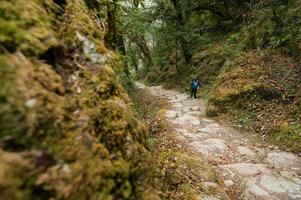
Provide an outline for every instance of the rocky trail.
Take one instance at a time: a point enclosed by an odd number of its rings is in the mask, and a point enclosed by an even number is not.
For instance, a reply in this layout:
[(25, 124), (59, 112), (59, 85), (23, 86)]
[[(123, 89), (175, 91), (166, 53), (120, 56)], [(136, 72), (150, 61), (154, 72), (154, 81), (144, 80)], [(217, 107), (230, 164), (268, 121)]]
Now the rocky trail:
[[(188, 95), (171, 90), (166, 90), (159, 86), (149, 87), (137, 82), (137, 87), (146, 90), (157, 97), (167, 99), (171, 107), (166, 113), (166, 118), (172, 125), (179, 139), (191, 150), (197, 153), (212, 164), (216, 170), (218, 176), (224, 183), (226, 187), (240, 188), (241, 199), (256, 200), (301, 200), (301, 157), (292, 153), (279, 150), (275, 147), (267, 144), (251, 134), (242, 133), (230, 127), (221, 124), (205, 116), (205, 105), (202, 99), (191, 100)], [(209, 196), (202, 199), (214, 200), (221, 198), (214, 196)]]

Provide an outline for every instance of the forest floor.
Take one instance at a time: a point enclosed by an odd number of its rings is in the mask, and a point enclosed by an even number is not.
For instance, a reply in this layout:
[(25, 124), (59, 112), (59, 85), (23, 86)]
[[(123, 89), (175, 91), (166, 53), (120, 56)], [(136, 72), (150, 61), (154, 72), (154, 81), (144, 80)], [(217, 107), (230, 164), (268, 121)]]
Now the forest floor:
[[(166, 110), (165, 117), (174, 130), (178, 139), (184, 144), (182, 148), (187, 148), (209, 162), (215, 169), (219, 180), (221, 180), (220, 184), (224, 186), (226, 191), (234, 191), (239, 194), (234, 199), (263, 200), (275, 200), (279, 199), (286, 200), (294, 200), (301, 199), (301, 159), (298, 155), (280, 150), (275, 146), (270, 145), (263, 141), (253, 133), (245, 133), (209, 118), (205, 116), (205, 102), (201, 99), (192, 100), (187, 94), (183, 94), (176, 91), (163, 89), (161, 86), (146, 86), (140, 83), (136, 83), (138, 88), (144, 90), (157, 97), (166, 99), (171, 106)], [(205, 200), (213, 200), (222, 199), (219, 196), (212, 195), (199, 198)]]

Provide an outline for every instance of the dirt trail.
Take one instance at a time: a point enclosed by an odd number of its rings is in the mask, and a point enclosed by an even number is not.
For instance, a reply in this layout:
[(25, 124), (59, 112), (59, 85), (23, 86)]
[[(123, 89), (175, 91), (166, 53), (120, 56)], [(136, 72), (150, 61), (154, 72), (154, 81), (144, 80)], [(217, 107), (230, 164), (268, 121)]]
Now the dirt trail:
[[(201, 99), (195, 100), (191, 100), (188, 95), (171, 90), (166, 90), (159, 86), (151, 87), (147, 87), (137, 82), (137, 88), (148, 90), (151, 94), (161, 98), (166, 98), (172, 107), (166, 113), (166, 117), (173, 126), (179, 138), (192, 150), (199, 153), (203, 157), (213, 164), (220, 179), (222, 179), (227, 187), (231, 187), (240, 188), (242, 199), (255, 200), (301, 200), (301, 158), (294, 154), (279, 150), (264, 143), (248, 136), (232, 128), (222, 125), (215, 121), (205, 116), (205, 104)], [(204, 198), (214, 200), (220, 198), (212, 196)]]

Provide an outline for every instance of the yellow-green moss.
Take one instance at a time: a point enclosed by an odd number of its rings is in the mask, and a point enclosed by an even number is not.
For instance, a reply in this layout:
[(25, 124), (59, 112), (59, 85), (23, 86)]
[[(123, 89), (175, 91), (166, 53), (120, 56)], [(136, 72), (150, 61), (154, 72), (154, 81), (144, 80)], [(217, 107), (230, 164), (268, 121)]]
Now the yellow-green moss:
[(51, 18), (43, 8), (41, 4), (44, 1), (30, 0), (32, 1), (14, 0), (9, 1), (1, 1), (0, 8), (1, 15), (0, 20), (0, 41), (2, 45), (10, 51), (20, 50), (32, 54), (38, 54), (45, 51), (52, 46), (56, 45), (57, 41), (51, 28)]
[(72, 45), (76, 39), (76, 32), (83, 34), (89, 39), (93, 41), (96, 45), (97, 50), (101, 53), (106, 53), (107, 51), (104, 45), (103, 41), (104, 33), (100, 31), (100, 30), (95, 20), (92, 19), (95, 17), (92, 13), (90, 13), (86, 6), (85, 2), (81, 0), (80, 1), (76, 0), (67, 0), (67, 5), (63, 8), (65, 9), (65, 13), (63, 17), (63, 21), (59, 23), (61, 23), (60, 29), (58, 31), (58, 37), (62, 39), (66, 44)]
[[(107, 53), (103, 40), (103, 33), (95, 25), (95, 20), (83, 0), (67, 0), (62, 10), (58, 13), (54, 1), (46, 0), (41, 1), (35, 0), (24, 1), (16, 0), (1, 2), (0, 12), (5, 14), (0, 16), (1, 29), (0, 34), (1, 47), (0, 56), (0, 104), (0, 166), (4, 171), (0, 176), (0, 197), (6, 199), (69, 199), (79, 200), (89, 199), (93, 200), (134, 199), (156, 199), (156, 194), (153, 189), (151, 171), (151, 157), (146, 148), (146, 129), (135, 117), (131, 109), (131, 102), (120, 84), (114, 69), (120, 68), (120, 57), (111, 51), (107, 56), (107, 63), (103, 65), (93, 63), (82, 56), (82, 47), (75, 35), (77, 31), (96, 44), (99, 53)], [(60, 57), (48, 57), (47, 64), (39, 57), (45, 57), (57, 48), (61, 48)], [(21, 162), (9, 161), (3, 155), (15, 155)]]
[[(168, 166), (172, 168), (171, 170), (166, 169), (163, 173), (169, 173), (165, 175), (173, 184), (182, 184), (186, 182), (189, 177), (187, 177), (188, 171), (189, 171), (194, 174), (190, 174), (191, 176), (195, 176), (196, 180), (194, 181), (199, 181), (199, 183), (203, 182), (204, 180), (211, 181), (216, 181), (216, 176), (215, 171), (211, 168), (209, 164), (201, 160), (198, 156), (189, 154), (189, 155), (184, 151), (175, 151), (169, 150), (171, 151), (163, 152), (158, 156), (158, 160), (159, 164), (163, 165), (167, 162), (171, 162)], [(177, 170), (172, 170), (173, 168)]]
[[(30, 191), (26, 189), (22, 189), (23, 182), (22, 178), (23, 174), (22, 170), (28, 170), (28, 167), (29, 163), (24, 160), (21, 156), (15, 153), (10, 153), (4, 152), (0, 149), (0, 158), (1, 162), (0, 167), (0, 182), (1, 198), (6, 199), (20, 200), (24, 199), (28, 199), (30, 194)], [(15, 167), (10, 167), (13, 165)]]
[[(45, 138), (51, 134), (55, 134), (62, 120), (63, 110), (63, 98), (60, 96), (64, 91), (63, 83), (59, 75), (49, 66), (37, 61), (32, 62), (26, 58), (20, 53), (12, 55), (6, 55), (3, 57), (5, 61), (1, 64), (1, 81), (3, 86), (0, 90), (0, 93), (2, 105), (0, 111), (1, 115), (0, 119), (1, 123), (1, 132), (0, 137), (5, 140), (14, 141), (19, 147), (26, 146)], [(47, 126), (46, 130), (41, 129), (41, 126)]]

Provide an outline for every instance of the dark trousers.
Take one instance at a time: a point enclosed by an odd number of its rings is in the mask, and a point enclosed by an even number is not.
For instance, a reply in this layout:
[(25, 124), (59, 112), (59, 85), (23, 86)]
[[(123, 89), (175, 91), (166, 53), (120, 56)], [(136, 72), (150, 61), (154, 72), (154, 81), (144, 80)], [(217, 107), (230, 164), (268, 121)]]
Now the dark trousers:
[(192, 98), (196, 99), (197, 97), (196, 98), (197, 89), (191, 89), (191, 98)]

